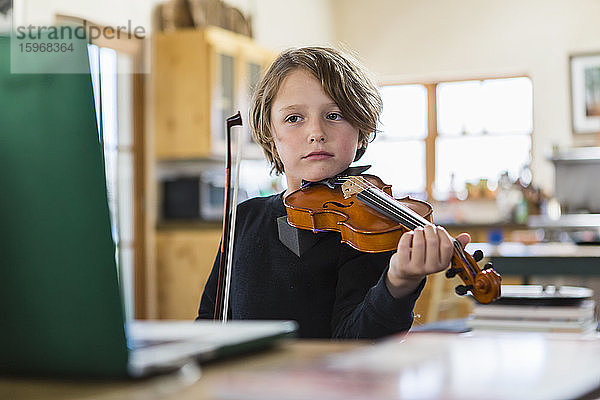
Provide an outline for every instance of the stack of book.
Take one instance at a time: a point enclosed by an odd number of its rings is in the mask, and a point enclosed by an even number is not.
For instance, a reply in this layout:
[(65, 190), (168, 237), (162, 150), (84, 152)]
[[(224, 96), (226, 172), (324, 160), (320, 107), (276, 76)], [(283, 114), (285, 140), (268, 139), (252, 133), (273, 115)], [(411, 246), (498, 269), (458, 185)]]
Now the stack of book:
[(598, 325), (595, 316), (595, 303), (592, 290), (587, 288), (565, 286), (558, 288), (553, 286), (525, 285), (503, 285), (501, 298), (490, 304), (482, 304), (476, 303), (470, 316), (467, 320), (467, 326), (473, 330), (501, 330), (524, 331), (586, 333), (595, 331)]

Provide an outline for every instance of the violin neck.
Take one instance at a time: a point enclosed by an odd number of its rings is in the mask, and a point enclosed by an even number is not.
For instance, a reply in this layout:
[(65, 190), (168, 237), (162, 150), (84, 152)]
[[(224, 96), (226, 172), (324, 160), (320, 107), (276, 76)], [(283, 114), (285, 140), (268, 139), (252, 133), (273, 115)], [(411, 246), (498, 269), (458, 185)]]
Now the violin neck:
[(358, 200), (389, 218), (403, 225), (412, 231), (419, 226), (423, 227), (427, 225), (431, 225), (431, 223), (408, 207), (402, 204), (392, 197), (377, 187), (369, 187), (355, 195)]
[[(370, 184), (365, 179), (360, 179), (362, 190), (356, 192), (356, 198), (360, 201), (389, 218), (411, 230), (428, 225), (432, 225), (432, 223), (410, 208), (406, 206), (379, 188)], [(452, 238), (453, 244), (455, 251), (459, 257), (464, 258), (464, 253), (461, 245), (456, 239)]]
[[(376, 187), (369, 187), (364, 190), (356, 194), (357, 199), (365, 204), (389, 218), (397, 222), (410, 230), (432, 224), (410, 208), (402, 204), (391, 196)], [(470, 263), (467, 259), (461, 244), (454, 238), (452, 238), (455, 256), (464, 262), (469, 268), (469, 272), (475, 277), (476, 273), (470, 265)]]
[[(357, 199), (380, 213), (412, 230), (418, 227), (423, 227), (427, 225), (432, 225), (432, 223), (424, 218), (412, 209), (404, 205), (377, 187), (368, 187), (356, 195)], [(455, 249), (460, 249), (462, 248), (456, 239), (452, 238)]]

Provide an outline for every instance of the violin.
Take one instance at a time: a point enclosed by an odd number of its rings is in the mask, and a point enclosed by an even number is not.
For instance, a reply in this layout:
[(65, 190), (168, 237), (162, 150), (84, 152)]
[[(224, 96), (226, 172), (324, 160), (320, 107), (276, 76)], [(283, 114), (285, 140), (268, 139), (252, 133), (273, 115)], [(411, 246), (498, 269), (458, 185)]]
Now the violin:
[[(391, 186), (386, 184), (377, 176), (366, 174), (352, 175), (344, 174), (318, 182), (304, 182), (301, 187), (285, 197), (284, 202), (287, 212), (287, 221), (291, 226), (315, 232), (324, 231), (338, 231), (341, 235), (341, 241), (362, 252), (375, 253), (396, 250), (401, 236), (406, 232), (432, 224), (432, 207), (429, 203), (407, 197), (396, 199), (392, 197)], [(482, 270), (477, 264), (483, 257), (483, 252), (479, 249), (471, 255), (465, 251), (460, 243), (453, 238), (454, 251), (449, 269), (445, 271), (448, 279), (458, 275), (464, 284), (456, 287), (455, 292), (461, 296), (470, 292), (478, 302), (487, 304), (500, 297), (501, 277), (488, 262)], [(363, 171), (368, 167), (356, 167)]]

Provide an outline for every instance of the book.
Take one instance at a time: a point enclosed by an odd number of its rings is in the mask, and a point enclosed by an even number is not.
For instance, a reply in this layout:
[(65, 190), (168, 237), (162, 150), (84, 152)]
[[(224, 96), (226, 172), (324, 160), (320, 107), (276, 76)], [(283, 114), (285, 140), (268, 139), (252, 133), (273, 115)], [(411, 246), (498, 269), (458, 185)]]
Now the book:
[(465, 325), (472, 330), (489, 330), (586, 333), (596, 331), (597, 323), (595, 319), (595, 302), (593, 298), (593, 291), (587, 288), (570, 287), (566, 286), (558, 288), (551, 286), (544, 287), (537, 285), (502, 285), (502, 297), (492, 304), (475, 304), (472, 312)]
[(582, 333), (590, 333), (595, 331), (597, 327), (597, 323), (593, 318), (581, 320), (541, 320), (523, 319), (519, 320), (515, 319), (497, 319), (473, 318), (466, 321), (467, 326), (473, 330), (500, 330), (519, 331), (542, 332), (559, 332)]
[(583, 301), (579, 306), (555, 306), (501, 305), (494, 305), (496, 304), (486, 305), (476, 304), (473, 308), (471, 315), (476, 318), (513, 319), (548, 320), (548, 319), (567, 320), (572, 320), (593, 319), (595, 314), (595, 302), (590, 299)]

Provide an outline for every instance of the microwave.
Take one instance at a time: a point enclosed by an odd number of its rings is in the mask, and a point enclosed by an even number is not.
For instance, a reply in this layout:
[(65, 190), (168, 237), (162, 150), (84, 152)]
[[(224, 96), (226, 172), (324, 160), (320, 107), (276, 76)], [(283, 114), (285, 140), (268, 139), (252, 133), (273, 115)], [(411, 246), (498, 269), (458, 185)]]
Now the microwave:
[[(161, 190), (162, 208), (161, 216), (163, 221), (180, 220), (191, 220), (220, 221), (223, 217), (224, 198), (225, 192), (224, 184), (225, 178), (220, 174), (216, 174), (205, 172), (197, 175), (187, 176), (180, 176), (165, 178), (161, 183)], [(240, 189), (238, 192), (238, 202), (245, 200), (248, 196), (244, 190)]]

